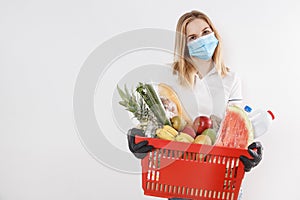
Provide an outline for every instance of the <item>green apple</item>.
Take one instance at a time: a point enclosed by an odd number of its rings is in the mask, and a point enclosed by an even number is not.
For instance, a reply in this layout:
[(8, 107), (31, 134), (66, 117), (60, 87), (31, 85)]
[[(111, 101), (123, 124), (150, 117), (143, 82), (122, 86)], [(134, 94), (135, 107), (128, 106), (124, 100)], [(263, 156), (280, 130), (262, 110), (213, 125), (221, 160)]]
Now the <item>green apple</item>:
[(207, 128), (209, 129), (205, 129), (202, 133), (201, 135), (205, 135), (209, 136), (212, 142), (212, 144), (214, 144), (216, 140), (216, 136), (217, 134), (215, 130), (211, 128)]

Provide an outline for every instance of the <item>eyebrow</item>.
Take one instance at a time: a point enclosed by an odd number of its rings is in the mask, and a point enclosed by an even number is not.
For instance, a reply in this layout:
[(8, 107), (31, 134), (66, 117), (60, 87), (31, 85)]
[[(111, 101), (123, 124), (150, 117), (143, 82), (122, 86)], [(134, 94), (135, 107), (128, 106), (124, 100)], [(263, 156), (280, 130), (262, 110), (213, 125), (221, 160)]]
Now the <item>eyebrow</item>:
[[(208, 26), (204, 28), (201, 32), (205, 31), (207, 29), (212, 29)], [(193, 33), (193, 34), (188, 35), (187, 37), (193, 36), (197, 35)]]

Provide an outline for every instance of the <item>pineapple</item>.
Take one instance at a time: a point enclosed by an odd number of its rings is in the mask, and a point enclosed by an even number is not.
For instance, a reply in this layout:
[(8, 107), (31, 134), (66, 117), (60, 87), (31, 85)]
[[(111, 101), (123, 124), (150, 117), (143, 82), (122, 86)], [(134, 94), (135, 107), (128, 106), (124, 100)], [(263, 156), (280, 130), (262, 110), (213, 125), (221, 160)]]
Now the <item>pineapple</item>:
[(137, 128), (143, 129), (145, 131), (145, 135), (148, 137), (154, 137), (155, 135), (155, 129), (160, 126), (158, 121), (151, 110), (148, 107), (141, 96), (137, 93), (136, 96), (133, 91), (129, 92), (125, 84), (123, 92), (117, 85), (117, 89), (122, 101), (119, 101), (119, 104), (125, 107), (127, 111), (131, 112), (134, 116), (140, 123)]

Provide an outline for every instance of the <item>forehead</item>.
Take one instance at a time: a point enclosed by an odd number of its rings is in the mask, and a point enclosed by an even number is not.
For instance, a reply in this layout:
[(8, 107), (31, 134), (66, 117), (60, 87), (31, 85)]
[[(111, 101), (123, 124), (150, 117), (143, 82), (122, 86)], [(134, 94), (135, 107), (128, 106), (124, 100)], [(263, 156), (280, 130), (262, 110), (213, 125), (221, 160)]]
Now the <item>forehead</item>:
[(201, 32), (204, 28), (209, 27), (210, 27), (208, 23), (205, 20), (198, 18), (196, 19), (195, 19), (188, 23), (186, 29), (186, 33), (187, 35), (192, 34), (197, 34)]

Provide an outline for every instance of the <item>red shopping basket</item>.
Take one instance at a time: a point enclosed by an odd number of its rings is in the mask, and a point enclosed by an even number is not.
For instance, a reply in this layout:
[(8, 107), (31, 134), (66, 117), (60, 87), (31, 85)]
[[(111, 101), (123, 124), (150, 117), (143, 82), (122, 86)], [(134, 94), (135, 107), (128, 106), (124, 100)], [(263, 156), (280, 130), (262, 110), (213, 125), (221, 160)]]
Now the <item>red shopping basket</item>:
[(243, 164), (239, 160), (239, 155), (249, 155), (246, 149), (237, 149), (224, 147), (195, 144), (164, 140), (155, 138), (148, 138), (136, 136), (135, 141), (139, 142), (143, 140), (148, 140), (150, 145), (152, 145), (156, 148), (151, 152), (141, 161), (142, 167), (142, 185), (145, 195), (168, 198), (176, 197), (181, 198), (185, 198), (199, 200), (209, 200), (214, 199), (235, 200), (237, 199), (244, 174)]

